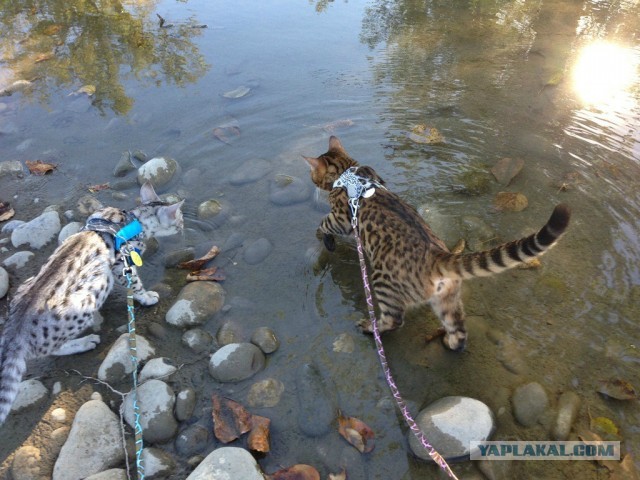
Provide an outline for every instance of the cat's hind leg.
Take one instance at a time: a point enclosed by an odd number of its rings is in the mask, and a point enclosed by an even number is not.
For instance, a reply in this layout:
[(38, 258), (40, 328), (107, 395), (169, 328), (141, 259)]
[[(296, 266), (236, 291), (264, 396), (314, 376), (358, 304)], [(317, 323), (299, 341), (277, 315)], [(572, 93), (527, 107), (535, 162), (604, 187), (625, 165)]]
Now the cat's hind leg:
[[(399, 328), (403, 324), (404, 316), (404, 307), (398, 298), (393, 285), (390, 285), (383, 275), (374, 272), (372, 275), (372, 286), (378, 306), (380, 314), (377, 320), (378, 329), (381, 333)], [(369, 317), (358, 322), (359, 328), (364, 332), (373, 333), (373, 327)]]
[(440, 320), (443, 328), (438, 330), (435, 334), (427, 337), (428, 340), (444, 334), (443, 342), (448, 349), (455, 350), (463, 350), (465, 346), (467, 335), (464, 323), (465, 316), (461, 296), (461, 283), (459, 280), (451, 281), (452, 280), (445, 281), (441, 280), (438, 284), (435, 292), (430, 301), (431, 307)]

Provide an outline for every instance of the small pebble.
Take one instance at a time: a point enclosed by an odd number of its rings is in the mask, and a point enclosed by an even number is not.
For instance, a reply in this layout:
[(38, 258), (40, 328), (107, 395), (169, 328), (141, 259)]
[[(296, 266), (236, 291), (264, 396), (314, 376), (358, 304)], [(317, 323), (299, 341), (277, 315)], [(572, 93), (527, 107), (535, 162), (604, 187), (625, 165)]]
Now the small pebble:
[(280, 343), (276, 336), (274, 331), (268, 327), (261, 327), (255, 330), (251, 338), (251, 342), (257, 346), (266, 354), (272, 353), (276, 351), (279, 347)]
[(67, 415), (66, 416), (66, 412), (67, 411), (62, 408), (55, 408), (51, 413), (51, 419), (55, 421), (61, 423), (65, 422)]

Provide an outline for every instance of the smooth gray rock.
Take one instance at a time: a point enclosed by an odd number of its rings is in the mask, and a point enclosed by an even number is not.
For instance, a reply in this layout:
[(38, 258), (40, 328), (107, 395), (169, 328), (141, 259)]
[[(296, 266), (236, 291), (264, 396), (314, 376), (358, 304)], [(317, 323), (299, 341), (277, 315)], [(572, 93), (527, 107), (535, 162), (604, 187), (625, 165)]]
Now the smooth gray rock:
[(66, 239), (72, 235), (81, 231), (85, 224), (80, 222), (70, 222), (61, 229), (58, 236), (58, 245), (62, 244)]
[(262, 178), (270, 172), (272, 168), (270, 163), (263, 159), (254, 159), (243, 162), (229, 178), (229, 184), (237, 186), (254, 182)]
[(570, 391), (562, 393), (558, 401), (558, 411), (556, 421), (553, 430), (553, 437), (557, 440), (563, 441), (568, 439), (572, 428), (580, 409), (581, 401), (579, 396), (575, 392)]
[(224, 304), (225, 294), (224, 290), (218, 283), (212, 282), (203, 282), (202, 281), (188, 283), (179, 294), (177, 300), (167, 312), (165, 318), (168, 323), (180, 327), (184, 327), (200, 325), (206, 322), (209, 318), (220, 310)]
[(187, 480), (264, 480), (265, 478), (253, 456), (246, 450), (234, 447), (224, 447), (215, 450), (207, 456), (187, 478)]
[(271, 182), (270, 189), (269, 198), (272, 203), (276, 205), (283, 206), (304, 202), (310, 198), (312, 191), (309, 182), (296, 177), (288, 177), (286, 181), (279, 180), (277, 179)]
[(35, 255), (34, 253), (26, 251), (23, 251), (15, 253), (3, 261), (3, 265), (8, 268), (15, 270), (17, 270), (25, 266)]
[(7, 175), (14, 175), (19, 176), (24, 174), (24, 169), (20, 161), (16, 160), (10, 161), (4, 161), (0, 162), (0, 176)]
[(266, 407), (274, 407), (278, 404), (285, 389), (284, 384), (279, 380), (272, 378), (268, 378), (254, 384), (249, 391), (247, 398), (247, 404), (251, 407), (265, 408)]
[(162, 357), (149, 360), (142, 369), (139, 376), (139, 382), (143, 382), (149, 379), (166, 379), (176, 372), (177, 368), (170, 359)]
[(116, 177), (124, 177), (130, 172), (136, 169), (136, 168), (132, 161), (130, 151), (125, 151), (127, 152), (123, 152), (119, 160), (115, 166), (113, 174)]
[(267, 327), (259, 327), (253, 333), (250, 341), (261, 349), (265, 354), (269, 354), (275, 352), (279, 347), (280, 343), (274, 332), (271, 328)]
[(14, 220), (16, 219), (5, 222), (2, 227), (0, 230), (1, 233), (10, 233), (14, 230), (19, 226), (27, 222), (25, 222), (21, 220)]
[(89, 476), (84, 480), (127, 480), (127, 474), (126, 470), (118, 468), (114, 468), (98, 473)]
[(189, 426), (180, 432), (176, 438), (174, 444), (177, 452), (184, 457), (189, 457), (202, 452), (207, 445), (209, 440), (209, 433), (203, 426), (196, 424)]
[(249, 343), (232, 343), (221, 348), (212, 355), (209, 364), (209, 371), (212, 377), (216, 380), (223, 383), (232, 382), (239, 382), (252, 376), (263, 369), (265, 364), (265, 359), (264, 355), (260, 349), (254, 345)]
[[(129, 333), (123, 333), (112, 346), (103, 361), (98, 370), (98, 379), (111, 383), (116, 383), (133, 372), (133, 364), (131, 357), (129, 342)], [(138, 361), (143, 362), (148, 358), (155, 354), (155, 350), (147, 340), (140, 335), (136, 335), (136, 345)]]
[(250, 265), (255, 265), (261, 263), (265, 259), (266, 259), (271, 252), (273, 248), (272, 244), (269, 240), (265, 238), (261, 238), (252, 243), (246, 248), (244, 252), (243, 257), (246, 263)]
[(137, 179), (139, 184), (142, 185), (145, 181), (149, 181), (158, 189), (168, 184), (179, 170), (179, 165), (174, 159), (167, 157), (157, 157), (151, 159), (138, 168), (138, 174)]
[(295, 379), (298, 404), (298, 425), (304, 434), (315, 437), (323, 435), (329, 431), (335, 418), (338, 407), (335, 387), (327, 376), (322, 375), (316, 366), (312, 364), (304, 364), (297, 370)]
[(202, 329), (198, 328), (194, 328), (189, 330), (185, 331), (182, 337), (182, 343), (187, 346), (192, 350), (197, 353), (202, 352), (208, 350), (211, 346), (213, 342), (213, 336), (208, 332)]
[(145, 479), (152, 480), (159, 480), (169, 478), (175, 470), (176, 464), (173, 458), (167, 453), (160, 449), (151, 447), (147, 447), (142, 450), (142, 455), (145, 471)]
[(88, 476), (118, 465), (123, 462), (125, 453), (122, 447), (121, 438), (121, 427), (119, 419), (101, 400), (90, 400), (81, 406), (76, 414), (68, 437), (55, 464), (53, 474), (53, 480), (80, 480)]
[(20, 382), (17, 395), (11, 407), (11, 411), (18, 411), (32, 406), (37, 404), (47, 397), (49, 396), (49, 391), (38, 379), (30, 379)]
[(195, 408), (196, 402), (196, 392), (191, 388), (186, 388), (178, 393), (176, 397), (175, 408), (175, 416), (178, 421), (185, 421), (189, 419), (193, 414)]
[[(140, 423), (142, 427), (144, 441), (151, 443), (163, 443), (172, 439), (177, 432), (178, 424), (173, 414), (175, 402), (175, 395), (169, 386), (160, 380), (152, 379), (139, 386), (138, 391), (138, 402), (140, 413)], [(133, 395), (129, 394), (125, 397), (124, 406), (124, 416), (127, 423), (134, 429)]]
[(219, 346), (224, 346), (233, 343), (241, 343), (243, 340), (242, 330), (240, 326), (236, 323), (232, 321), (225, 321), (222, 325), (218, 330), (216, 334), (216, 340)]
[(48, 243), (60, 232), (61, 226), (59, 214), (55, 211), (47, 211), (30, 221), (20, 225), (11, 232), (11, 241), (14, 247), (17, 248), (23, 245), (27, 245), (31, 248), (40, 249)]
[[(455, 461), (466, 459), (470, 454), (470, 441), (486, 441), (495, 430), (495, 418), (490, 408), (481, 401), (469, 397), (452, 396), (442, 398), (434, 402), (418, 413), (415, 419), (423, 434), (446, 460)], [(413, 433), (409, 430), (408, 437), (410, 447), (414, 454), (423, 460), (432, 461), (430, 456)]]
[(7, 294), (9, 287), (9, 278), (8, 274), (4, 268), (0, 267), (0, 298), (2, 298)]
[(528, 427), (535, 425), (544, 413), (549, 405), (548, 395), (540, 383), (532, 382), (521, 386), (516, 389), (512, 398), (513, 413), (517, 421), (522, 425)]

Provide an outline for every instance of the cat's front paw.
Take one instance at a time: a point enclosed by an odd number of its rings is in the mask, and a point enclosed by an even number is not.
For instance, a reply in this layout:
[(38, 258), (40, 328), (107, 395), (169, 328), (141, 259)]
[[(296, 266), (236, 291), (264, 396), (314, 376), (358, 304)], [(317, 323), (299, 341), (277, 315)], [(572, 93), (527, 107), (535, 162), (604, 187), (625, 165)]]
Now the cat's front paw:
[(330, 234), (323, 234), (323, 242), (325, 246), (326, 249), (330, 252), (331, 252), (335, 251), (336, 245), (334, 236)]
[(142, 293), (134, 295), (134, 299), (144, 306), (151, 306), (157, 304), (159, 300), (159, 294), (154, 291), (146, 291)]

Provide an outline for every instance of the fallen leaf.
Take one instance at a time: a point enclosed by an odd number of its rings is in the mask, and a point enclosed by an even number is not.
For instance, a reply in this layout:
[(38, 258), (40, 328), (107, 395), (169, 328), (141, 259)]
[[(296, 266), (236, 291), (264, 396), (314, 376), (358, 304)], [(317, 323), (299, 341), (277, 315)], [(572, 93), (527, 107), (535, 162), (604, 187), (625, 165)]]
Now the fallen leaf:
[(238, 121), (234, 119), (231, 119), (226, 122), (220, 125), (213, 129), (213, 136), (220, 141), (226, 144), (231, 144), (240, 136), (241, 132)]
[(248, 87), (244, 86), (241, 86), (237, 88), (226, 92), (221, 95), (226, 98), (233, 99), (241, 98), (247, 95), (252, 90)]
[(491, 172), (499, 183), (506, 186), (510, 183), (512, 179), (516, 177), (522, 169), (524, 165), (524, 161), (521, 159), (514, 159), (506, 157), (500, 160), (491, 168)]
[(214, 433), (217, 439), (224, 443), (228, 443), (238, 438), (243, 434), (251, 430), (251, 414), (240, 404), (230, 399), (213, 394), (212, 399), (213, 409), (212, 413), (214, 425)]
[(270, 432), (269, 428), (270, 424), (270, 419), (256, 415), (252, 415), (251, 420), (251, 429), (248, 438), (248, 446), (250, 450), (263, 453), (266, 453), (270, 451), (270, 447), (269, 442)]
[(590, 419), (590, 429), (595, 433), (601, 436), (606, 439), (617, 439), (619, 436), (619, 429), (612, 420), (606, 417), (596, 417)]
[(637, 396), (635, 389), (629, 382), (619, 379), (614, 379), (612, 380), (605, 380), (599, 381), (597, 389), (598, 392), (606, 396), (619, 400), (628, 400), (635, 399)]
[(497, 209), (504, 211), (508, 211), (517, 212), (524, 210), (528, 205), (528, 200), (526, 196), (520, 193), (510, 192), (499, 192), (494, 199), (494, 203)]
[(627, 454), (620, 463), (617, 464), (614, 469), (609, 478), (609, 480), (640, 480), (640, 475), (636, 468), (631, 454)]
[[(601, 442), (603, 441), (601, 437), (595, 433), (587, 430), (581, 429), (578, 433), (578, 437), (581, 441), (586, 442)], [(598, 464), (605, 467), (612, 472), (616, 467), (618, 462), (611, 460), (596, 460)]]
[(106, 190), (110, 188), (110, 184), (108, 182), (106, 183), (89, 186), (87, 187), (88, 189), (91, 193), (97, 193), (95, 192)]
[(45, 175), (50, 173), (57, 168), (57, 165), (49, 163), (43, 162), (39, 160), (34, 161), (26, 160), (25, 163), (30, 172), (35, 175)]
[(304, 464), (298, 464), (291, 467), (280, 470), (268, 476), (268, 480), (320, 480), (320, 474), (314, 467)]
[(213, 246), (205, 255), (199, 258), (183, 262), (178, 265), (178, 268), (190, 270), (195, 271), (201, 270), (204, 265), (209, 261), (216, 257), (220, 252), (220, 248), (217, 246)]
[(329, 474), (328, 479), (329, 480), (346, 480), (347, 478), (346, 470), (343, 468), (341, 472), (337, 474)]
[(210, 267), (210, 268), (194, 271), (188, 274), (186, 278), (187, 281), (223, 281), (227, 277), (222, 273), (218, 272), (218, 267)]
[(466, 241), (462, 238), (458, 240), (458, 241), (451, 249), (451, 253), (454, 254), (462, 254), (466, 247)]
[(15, 212), (8, 202), (0, 202), (0, 221), (4, 221), (8, 220), (14, 216)]
[(413, 142), (421, 144), (438, 144), (446, 142), (443, 136), (436, 128), (422, 124), (414, 126), (408, 136)]
[(339, 427), (339, 433), (351, 444), (362, 453), (367, 453), (372, 451), (375, 445), (374, 442), (375, 435), (372, 429), (360, 420), (354, 417), (345, 417), (340, 412), (338, 417)]

